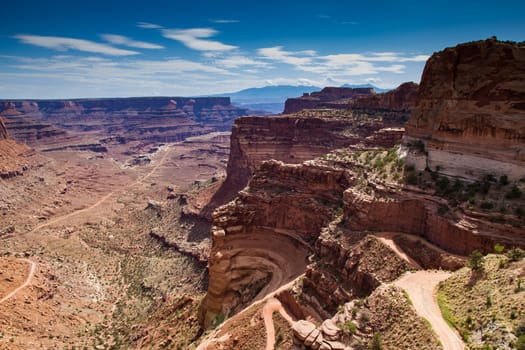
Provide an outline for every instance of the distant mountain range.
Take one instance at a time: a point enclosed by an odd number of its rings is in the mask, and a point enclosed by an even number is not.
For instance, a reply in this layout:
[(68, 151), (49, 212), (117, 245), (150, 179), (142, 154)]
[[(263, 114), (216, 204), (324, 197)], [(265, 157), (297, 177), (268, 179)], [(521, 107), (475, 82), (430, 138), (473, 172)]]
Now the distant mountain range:
[[(230, 97), (232, 104), (242, 107), (254, 110), (262, 110), (277, 114), (282, 112), (284, 108), (284, 104), (287, 98), (296, 97), (300, 97), (305, 93), (309, 93), (322, 90), (322, 87), (314, 86), (302, 86), (280, 85), (274, 86), (267, 86), (259, 88), (250, 88), (242, 90), (236, 92), (213, 95), (219, 97)], [(353, 88), (374, 88), (377, 93), (388, 91), (390, 90), (378, 88), (370, 84), (353, 85), (345, 84), (340, 87)]]

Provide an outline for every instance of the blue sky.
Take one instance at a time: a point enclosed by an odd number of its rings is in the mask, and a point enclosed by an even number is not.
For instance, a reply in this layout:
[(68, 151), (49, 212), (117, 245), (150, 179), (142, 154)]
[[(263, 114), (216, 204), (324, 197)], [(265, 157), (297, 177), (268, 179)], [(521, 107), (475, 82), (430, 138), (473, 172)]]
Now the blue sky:
[(137, 96), (188, 96), (237, 91), (245, 88), (279, 84), (319, 86), (370, 83), (382, 87), (394, 87), (405, 81), (419, 81), (426, 59), (434, 52), (461, 42), (484, 39), (494, 35), (503, 40), (525, 41), (525, 0), (476, 1), (447, 0), (433, 1), (377, 1), (329, 0), (275, 1), (129, 0), (125, 1), (97, 0), (2, 0), (2, 19), (0, 23), (0, 98), (59, 98)]

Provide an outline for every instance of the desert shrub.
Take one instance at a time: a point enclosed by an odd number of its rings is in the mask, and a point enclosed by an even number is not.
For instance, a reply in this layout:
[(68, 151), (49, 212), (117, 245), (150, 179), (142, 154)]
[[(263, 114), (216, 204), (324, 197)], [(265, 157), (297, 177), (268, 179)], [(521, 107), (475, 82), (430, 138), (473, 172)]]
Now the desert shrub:
[(370, 320), (370, 318), (371, 316), (369, 311), (365, 309), (365, 310), (362, 311), (360, 315), (360, 319), (361, 323), (366, 326)]
[(507, 175), (503, 175), (501, 176), (500, 176), (499, 180), (499, 184), (503, 186), (505, 186), (509, 184), (508, 176)]
[(414, 173), (412, 172), (407, 175), (406, 180), (407, 184), (413, 185), (417, 185), (418, 183), (418, 176)]
[(480, 206), (483, 209), (490, 210), (494, 208), (494, 204), (492, 202), (486, 201), (487, 202), (482, 202)]
[(523, 334), (519, 336), (515, 344), (515, 349), (520, 350), (525, 350), (525, 334)]
[(514, 333), (515, 333), (516, 336), (525, 335), (525, 321), (523, 321), (517, 325)]
[(525, 256), (525, 251), (522, 249), (518, 247), (514, 247), (514, 248), (508, 250), (506, 254), (510, 261), (518, 261), (524, 258)]
[(508, 199), (517, 199), (521, 197), (522, 195), (522, 193), (520, 189), (515, 185), (513, 185), (510, 190), (510, 191), (507, 192), (505, 196)]
[(470, 255), (467, 264), (473, 271), (478, 271), (483, 270), (484, 266), (484, 259), (485, 261), (483, 254), (478, 250), (474, 250)]
[(371, 350), (381, 350), (383, 349), (382, 342), (381, 334), (379, 333), (375, 333), (372, 338), (370, 343), (369, 348)]
[(447, 213), (450, 210), (448, 206), (443, 204), (438, 207), (438, 213), (439, 215), (443, 215)]
[(353, 322), (349, 321), (341, 325), (340, 328), (343, 333), (347, 335), (351, 335), (355, 334), (356, 330), (356, 326)]
[(502, 254), (504, 251), (505, 247), (502, 245), (498, 243), (497, 242), (494, 246), (494, 252), (497, 254)]

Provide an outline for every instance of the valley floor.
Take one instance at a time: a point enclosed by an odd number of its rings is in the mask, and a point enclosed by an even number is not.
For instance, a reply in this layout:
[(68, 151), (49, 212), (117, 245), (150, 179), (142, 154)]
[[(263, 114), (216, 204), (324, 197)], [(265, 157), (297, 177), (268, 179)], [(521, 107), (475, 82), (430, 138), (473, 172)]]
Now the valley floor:
[(26, 171), (24, 175), (1, 181), (0, 228), (0, 348), (12, 349), (47, 348), (118, 348), (142, 341), (147, 332), (137, 335), (137, 327), (147, 328), (145, 320), (163, 303), (168, 304), (186, 294), (203, 295), (206, 285), (205, 268), (193, 258), (166, 246), (151, 235), (153, 229), (186, 235), (198, 243), (206, 236), (198, 231), (206, 227), (189, 220), (181, 221), (179, 199), (197, 188), (209, 185), (212, 178), (219, 180), (224, 174), (228, 146), (192, 140), (192, 143), (176, 143), (134, 150), (130, 155), (123, 149), (115, 149), (103, 154), (79, 151), (49, 152), (39, 165)]

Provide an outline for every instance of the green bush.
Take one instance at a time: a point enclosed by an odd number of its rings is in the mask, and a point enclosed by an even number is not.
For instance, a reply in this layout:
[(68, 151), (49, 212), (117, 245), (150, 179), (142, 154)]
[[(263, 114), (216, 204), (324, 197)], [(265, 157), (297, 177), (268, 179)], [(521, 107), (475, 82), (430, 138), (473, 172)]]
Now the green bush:
[(506, 175), (502, 175), (501, 177), (500, 175), (499, 181), (500, 185), (505, 186), (509, 184), (508, 176)]
[(514, 247), (514, 248), (508, 250), (506, 254), (510, 261), (518, 261), (524, 258), (525, 256), (525, 251), (522, 249), (518, 247)]
[(381, 350), (383, 349), (382, 342), (381, 334), (379, 333), (375, 333), (370, 343), (369, 348), (371, 350)]
[(483, 254), (478, 250), (474, 250), (471, 254), (467, 263), (468, 266), (474, 271), (480, 271), (484, 269), (484, 259), (485, 261)]
[(498, 243), (497, 242), (494, 246), (494, 252), (497, 254), (502, 254), (504, 251), (505, 247), (502, 245)]
[(517, 199), (521, 197), (522, 195), (522, 193), (520, 189), (515, 185), (513, 185), (510, 191), (506, 193), (505, 197), (508, 199)]
[(525, 350), (525, 334), (523, 334), (519, 336), (515, 344), (515, 349), (520, 350)]
[(340, 328), (343, 333), (347, 335), (352, 335), (356, 333), (356, 326), (353, 322), (349, 321), (341, 325)]

